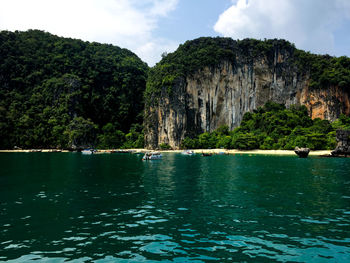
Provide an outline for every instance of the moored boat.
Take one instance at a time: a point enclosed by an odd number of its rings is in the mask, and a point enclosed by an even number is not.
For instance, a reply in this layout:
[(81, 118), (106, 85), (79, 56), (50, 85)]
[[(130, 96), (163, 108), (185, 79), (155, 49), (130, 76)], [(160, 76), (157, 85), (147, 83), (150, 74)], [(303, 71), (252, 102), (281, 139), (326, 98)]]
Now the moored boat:
[(93, 149), (85, 149), (80, 152), (85, 155), (90, 155), (94, 153), (96, 151)]
[(159, 152), (148, 152), (150, 153), (145, 153), (145, 154), (142, 159), (143, 160), (157, 160), (162, 159), (162, 154)]
[(186, 150), (181, 153), (183, 155), (194, 155), (195, 154), (193, 150)]

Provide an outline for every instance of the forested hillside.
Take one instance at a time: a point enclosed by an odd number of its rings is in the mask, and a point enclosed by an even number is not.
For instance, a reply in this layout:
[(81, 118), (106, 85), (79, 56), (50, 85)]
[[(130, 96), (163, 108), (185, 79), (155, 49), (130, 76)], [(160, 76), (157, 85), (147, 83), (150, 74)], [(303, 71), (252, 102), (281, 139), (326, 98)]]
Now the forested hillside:
[(246, 150), (259, 149), (267, 150), (278, 149), (291, 150), (297, 147), (307, 147), (313, 150), (317, 150), (326, 149), (330, 150), (335, 148), (336, 144), (336, 138), (335, 134), (337, 129), (350, 129), (350, 117), (343, 115), (337, 120), (332, 123), (328, 121), (317, 118), (313, 120), (309, 117), (307, 110), (305, 106), (293, 106), (286, 110), (285, 105), (269, 102), (262, 106), (252, 112), (245, 113), (241, 125), (232, 131), (225, 125), (210, 133), (206, 132), (199, 135), (194, 138), (187, 137), (182, 142), (182, 148), (188, 149), (203, 148), (215, 148), (238, 149)]
[[(142, 126), (143, 98), (146, 82), (148, 66), (129, 50), (110, 45), (85, 42), (78, 40), (58, 37), (48, 33), (36, 30), (32, 30), (25, 32), (0, 31), (0, 148), (12, 148), (16, 146), (24, 148), (37, 148), (76, 147), (84, 146), (117, 147), (126, 142), (130, 146), (136, 143), (143, 146)], [(125, 136), (131, 128), (131, 133)]]
[[(201, 38), (186, 42), (173, 53), (166, 54), (160, 62), (151, 69), (132, 52), (115, 46), (59, 37), (42, 31), (31, 30), (24, 32), (0, 31), (0, 149), (25, 148), (78, 148), (87, 147), (110, 148), (144, 147), (143, 120), (145, 124), (146, 146), (150, 148), (179, 146), (190, 148), (222, 147), (231, 148), (292, 149), (295, 145), (309, 147), (313, 149), (334, 147), (336, 124), (318, 119), (312, 120), (308, 117), (319, 114), (333, 120), (341, 116), (344, 126), (349, 120), (344, 114), (349, 114), (350, 59), (346, 57), (334, 57), (311, 54), (295, 48), (293, 44), (283, 40), (260, 40), (248, 39), (235, 41), (229, 38)], [(273, 101), (287, 105), (287, 109), (274, 103), (258, 108), (267, 101)], [(291, 104), (304, 105), (308, 108), (289, 108)], [(229, 125), (218, 129), (219, 123)], [(143, 114), (146, 102), (145, 120)], [(240, 124), (239, 128), (232, 130)]]

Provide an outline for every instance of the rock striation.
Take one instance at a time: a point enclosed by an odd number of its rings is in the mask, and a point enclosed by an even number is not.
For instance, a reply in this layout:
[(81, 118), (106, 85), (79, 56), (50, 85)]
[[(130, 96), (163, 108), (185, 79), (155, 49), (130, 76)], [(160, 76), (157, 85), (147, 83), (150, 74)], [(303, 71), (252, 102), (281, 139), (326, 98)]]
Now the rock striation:
[(285, 47), (278, 43), (266, 52), (253, 56), (252, 52), (248, 53), (237, 45), (233, 44), (231, 48), (234, 55), (228, 59), (223, 58), (216, 65), (203, 65), (196, 70), (177, 77), (171, 86), (171, 93), (168, 87), (163, 87), (156, 97), (157, 103), (146, 103), (145, 114), (145, 142), (147, 148), (157, 148), (159, 144), (166, 143), (175, 149), (179, 148), (182, 140), (188, 136), (193, 136), (206, 131), (211, 132), (225, 124), (232, 130), (239, 125), (245, 113), (264, 105), (268, 100), (283, 104), (287, 107), (294, 104), (299, 105), (305, 105), (308, 109), (312, 118), (319, 118), (334, 121), (341, 113), (350, 114), (350, 101), (349, 92), (346, 88), (331, 85), (321, 88), (313, 88), (310, 84), (311, 79), (309, 71), (303, 71), (295, 64), (295, 48), (289, 46)]

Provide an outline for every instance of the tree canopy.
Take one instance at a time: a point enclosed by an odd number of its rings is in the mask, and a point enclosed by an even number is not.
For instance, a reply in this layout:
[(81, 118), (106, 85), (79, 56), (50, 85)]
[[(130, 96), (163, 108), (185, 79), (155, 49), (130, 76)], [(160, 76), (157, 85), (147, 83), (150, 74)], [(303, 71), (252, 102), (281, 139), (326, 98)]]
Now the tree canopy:
[(341, 114), (339, 119), (332, 123), (326, 120), (316, 119), (312, 120), (309, 116), (305, 106), (293, 106), (287, 110), (284, 105), (271, 102), (267, 102), (264, 107), (260, 107), (252, 113), (248, 112), (244, 115), (240, 126), (231, 131), (225, 126), (220, 127), (215, 131), (211, 133), (207, 132), (201, 134), (193, 138), (186, 137), (182, 143), (182, 148), (215, 148), (238, 149), (248, 150), (255, 149), (278, 149), (291, 150), (297, 147), (307, 147), (314, 150), (329, 149), (334, 149), (336, 145), (335, 133), (336, 129), (350, 129), (350, 117)]
[[(66, 148), (84, 146), (97, 146), (103, 148), (131, 147), (143, 147), (143, 111), (145, 103), (149, 106), (157, 102), (161, 90), (165, 88), (170, 95), (175, 82), (206, 66), (215, 67), (225, 60), (234, 63), (238, 53), (248, 62), (263, 56), (272, 64), (276, 48), (290, 53), (290, 63), (301, 72), (309, 72), (311, 77), (310, 87), (317, 88), (329, 85), (350, 88), (350, 59), (346, 57), (336, 57), (316, 55), (296, 49), (294, 45), (284, 40), (268, 40), (262, 41), (251, 39), (236, 41), (229, 38), (213, 38), (205, 37), (185, 42), (174, 53), (164, 53), (160, 62), (151, 69), (132, 52), (115, 46), (59, 37), (39, 30), (30, 30), (25, 32), (0, 31), (0, 148), (11, 148), (15, 146), (26, 148)], [(330, 139), (336, 126), (342, 127), (347, 120), (346, 115), (331, 125), (325, 121), (309, 119), (305, 109), (287, 109), (275, 104), (268, 104), (256, 112), (246, 114), (240, 127), (234, 131), (229, 131), (224, 127), (214, 133), (204, 133), (195, 138), (185, 138), (184, 146), (204, 147), (271, 148), (291, 148), (295, 145), (302, 146), (312, 141), (311, 148), (330, 147), (335, 142)], [(323, 136), (329, 136), (326, 143)], [(264, 122), (272, 116), (272, 121)]]
[[(141, 124), (143, 120), (143, 94), (145, 90), (148, 66), (129, 50), (106, 44), (84, 42), (80, 40), (59, 37), (42, 31), (34, 30), (23, 32), (0, 31), (0, 148), (8, 148), (16, 146), (25, 148), (62, 147), (69, 147), (74, 142), (82, 142), (88, 138), (89, 142), (100, 143), (98, 139), (105, 133), (109, 134), (111, 126), (123, 133), (128, 133), (133, 124)], [(88, 130), (82, 131), (89, 126)]]

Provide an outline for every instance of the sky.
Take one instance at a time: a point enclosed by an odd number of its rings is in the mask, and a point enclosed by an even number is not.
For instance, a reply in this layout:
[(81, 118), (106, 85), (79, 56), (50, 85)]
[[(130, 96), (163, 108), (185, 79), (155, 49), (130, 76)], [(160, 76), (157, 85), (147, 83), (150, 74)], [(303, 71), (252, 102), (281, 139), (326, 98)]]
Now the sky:
[(23, 31), (30, 29), (39, 29), (60, 36), (111, 44), (124, 48), (130, 49), (151, 67), (160, 61), (162, 52), (173, 52), (181, 43), (203, 36), (218, 36), (231, 37), (235, 39), (254, 38), (258, 39), (283, 38), (295, 44), (297, 48), (319, 54), (329, 54), (333, 56), (350, 56), (350, 0), (0, 0), (0, 30)]

